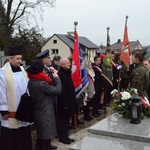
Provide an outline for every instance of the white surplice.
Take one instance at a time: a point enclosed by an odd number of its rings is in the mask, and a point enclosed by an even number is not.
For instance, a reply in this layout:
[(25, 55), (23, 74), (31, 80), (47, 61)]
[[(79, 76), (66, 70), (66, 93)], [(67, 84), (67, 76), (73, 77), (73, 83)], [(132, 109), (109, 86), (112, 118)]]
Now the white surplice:
[[(22, 71), (17, 72), (13, 72), (13, 77), (12, 77), (14, 81), (13, 80), (14, 84), (14, 88), (15, 94), (14, 92), (15, 98), (16, 111), (18, 107), (20, 101), (21, 95), (25, 93), (27, 86), (27, 81), (24, 74), (25, 72), (24, 68), (22, 66), (20, 67)], [(9, 111), (8, 108), (9, 108), (8, 106), (7, 93), (6, 76), (5, 71), (3, 66), (0, 70), (0, 111)], [(28, 126), (30, 123), (22, 121), (17, 120), (17, 123), (18, 127)], [(1, 125), (5, 127), (10, 128), (9, 123), (9, 121), (2, 118), (1, 121)], [(9, 62), (8, 61), (8, 66), (11, 71), (11, 67)]]

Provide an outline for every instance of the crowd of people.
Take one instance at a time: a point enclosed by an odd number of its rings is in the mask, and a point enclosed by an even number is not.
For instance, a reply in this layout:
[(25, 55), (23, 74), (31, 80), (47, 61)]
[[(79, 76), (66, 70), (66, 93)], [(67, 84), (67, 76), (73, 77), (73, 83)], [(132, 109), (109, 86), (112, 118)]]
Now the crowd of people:
[[(22, 62), (22, 55), (19, 48), (14, 48), (10, 50), (10, 56), (8, 60), (0, 70), (0, 104), (1, 124), (0, 150), (32, 150), (32, 146), (31, 131), (30, 127), (32, 123), (21, 121), (15, 119), (15, 113), (19, 104), (21, 96), (27, 90), (31, 97), (33, 105), (33, 109), (34, 123), (37, 134), (36, 146), (36, 150), (46, 150), (57, 149), (57, 146), (52, 145), (51, 140), (57, 136), (59, 141), (65, 144), (70, 144), (76, 140), (69, 138), (69, 131), (71, 120), (73, 126), (79, 123), (83, 123), (78, 120), (78, 114), (83, 110), (83, 119), (86, 121), (91, 121), (94, 117), (98, 117), (103, 114), (98, 109), (106, 110), (106, 108), (109, 104), (111, 100), (111, 92), (113, 89), (126, 90), (129, 86), (137, 89), (139, 95), (143, 97), (146, 96), (150, 99), (150, 59), (148, 58), (144, 59), (143, 54), (138, 52), (132, 53), (132, 63), (128, 69), (121, 60), (118, 53), (111, 52), (111, 65), (113, 77), (112, 78), (112, 84), (109, 83), (103, 74), (103, 60), (105, 59), (105, 55), (95, 55), (93, 62), (89, 61), (85, 61), (85, 67), (89, 83), (87, 87), (83, 92), (81, 96), (81, 104), (79, 108), (76, 98), (74, 84), (71, 75), (71, 69), (72, 63), (69, 58), (61, 58), (61, 56), (54, 56), (52, 63), (48, 49), (36, 55), (36, 58), (29, 67), (25, 70), (21, 64)], [(92, 108), (92, 112), (90, 114), (90, 107)]]

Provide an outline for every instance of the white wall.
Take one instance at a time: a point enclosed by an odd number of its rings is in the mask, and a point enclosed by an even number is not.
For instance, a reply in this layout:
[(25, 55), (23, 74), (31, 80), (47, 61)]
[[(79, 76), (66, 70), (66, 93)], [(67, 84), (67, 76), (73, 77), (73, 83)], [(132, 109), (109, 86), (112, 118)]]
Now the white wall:
[[(71, 52), (69, 47), (56, 36), (54, 35), (47, 43), (46, 42), (44, 46), (43, 44), (42, 51), (43, 51), (47, 49), (51, 50), (50, 51), (51, 59), (56, 55), (54, 53), (53, 55), (51, 49), (58, 49), (58, 51), (59, 51), (57, 55), (59, 55), (63, 58), (71, 56)], [(54, 45), (53, 40), (57, 40), (57, 43), (55, 44)]]

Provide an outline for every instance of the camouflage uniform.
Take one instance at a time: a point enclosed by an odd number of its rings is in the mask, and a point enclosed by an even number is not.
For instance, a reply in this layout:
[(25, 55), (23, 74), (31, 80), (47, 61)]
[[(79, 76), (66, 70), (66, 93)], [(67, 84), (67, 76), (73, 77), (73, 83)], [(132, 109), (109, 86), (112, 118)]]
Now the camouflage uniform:
[(147, 96), (146, 90), (147, 90), (149, 82), (149, 75), (147, 70), (143, 65), (143, 63), (138, 63), (140, 64), (136, 64), (134, 69), (133, 70), (131, 74), (131, 87), (136, 88), (138, 90), (138, 94), (141, 96)]

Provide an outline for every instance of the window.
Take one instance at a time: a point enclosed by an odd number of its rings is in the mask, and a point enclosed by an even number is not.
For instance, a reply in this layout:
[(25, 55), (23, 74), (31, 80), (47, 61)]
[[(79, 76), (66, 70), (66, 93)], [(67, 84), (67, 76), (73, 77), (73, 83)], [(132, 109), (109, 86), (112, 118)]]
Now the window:
[(54, 54), (58, 54), (58, 49), (51, 49), (53, 55)]
[(53, 44), (56, 44), (57, 42), (57, 40), (53, 40)]

